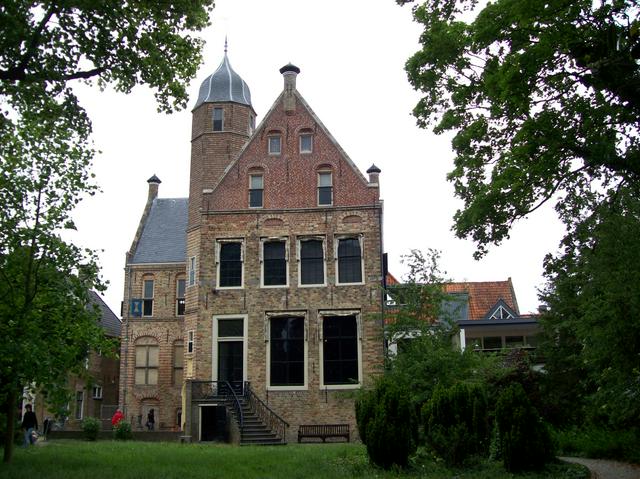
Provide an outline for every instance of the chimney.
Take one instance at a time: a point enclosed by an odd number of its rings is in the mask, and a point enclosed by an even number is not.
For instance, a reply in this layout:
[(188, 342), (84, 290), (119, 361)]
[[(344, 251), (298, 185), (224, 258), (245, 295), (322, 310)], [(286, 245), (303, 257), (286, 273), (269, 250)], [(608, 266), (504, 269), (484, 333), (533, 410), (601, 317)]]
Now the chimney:
[(366, 171), (369, 175), (369, 185), (372, 186), (379, 186), (379, 173), (382, 171), (374, 164)]
[(150, 203), (158, 196), (159, 185), (161, 181), (155, 174), (151, 177), (147, 181), (149, 185), (149, 190), (147, 202)]
[(295, 97), (294, 93), (296, 89), (296, 78), (300, 71), (298, 67), (290, 63), (279, 69), (284, 79), (284, 109), (287, 114), (293, 114), (295, 111)]

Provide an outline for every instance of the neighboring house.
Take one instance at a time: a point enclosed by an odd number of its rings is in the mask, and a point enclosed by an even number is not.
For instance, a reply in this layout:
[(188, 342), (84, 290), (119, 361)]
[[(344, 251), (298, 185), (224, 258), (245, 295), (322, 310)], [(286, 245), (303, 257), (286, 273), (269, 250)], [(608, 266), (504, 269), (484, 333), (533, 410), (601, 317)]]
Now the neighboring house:
[[(190, 198), (158, 198), (159, 178), (150, 177), (148, 200), (126, 261), (124, 301), (126, 307), (121, 359), (121, 403), (135, 427), (143, 428), (149, 409), (154, 409), (157, 430), (182, 430), (185, 437), (197, 440), (225, 439), (237, 423), (229, 412), (236, 400), (226, 385), (228, 381), (239, 401), (248, 406), (245, 416), (259, 410), (265, 427), (272, 430), (273, 442), (292, 441), (301, 424), (349, 424), (355, 435), (354, 399), (344, 392), (363, 387), (382, 370), (384, 351), (383, 334), (382, 203), (379, 197), (379, 169), (372, 165), (366, 179), (317, 117), (295, 86), (299, 69), (290, 63), (281, 69), (285, 86), (257, 129), (248, 86), (231, 67), (226, 53), (220, 67), (202, 83), (192, 114)], [(246, 431), (239, 440), (249, 442)]]
[[(475, 350), (489, 352), (513, 348), (534, 350), (537, 344), (536, 338), (539, 328), (536, 315), (528, 314), (520, 314), (516, 297), (511, 278), (504, 281), (470, 282), (453, 282), (443, 284), (447, 298), (442, 306), (442, 316), (458, 325), (460, 330), (455, 342), (461, 349), (471, 347)], [(386, 279), (391, 299), (393, 297), (393, 289), (402, 287), (401, 283), (388, 273)], [(397, 305), (393, 305), (389, 309), (392, 315)], [(392, 352), (394, 345), (390, 345)]]
[[(70, 375), (68, 386), (73, 398), (68, 407), (68, 415), (65, 419), (64, 429), (80, 429), (82, 420), (89, 416), (98, 418), (102, 420), (104, 428), (110, 428), (110, 420), (119, 402), (119, 358), (105, 356), (97, 352), (90, 352), (85, 364), (87, 371), (87, 378), (81, 378), (74, 375)], [(100, 324), (108, 338), (119, 340), (121, 333), (121, 321), (96, 292), (90, 291), (90, 298), (93, 305), (97, 306), (100, 312)], [(55, 413), (47, 411), (42, 398), (37, 396), (35, 410), (38, 417), (40, 429), (42, 429), (45, 417), (58, 420)]]

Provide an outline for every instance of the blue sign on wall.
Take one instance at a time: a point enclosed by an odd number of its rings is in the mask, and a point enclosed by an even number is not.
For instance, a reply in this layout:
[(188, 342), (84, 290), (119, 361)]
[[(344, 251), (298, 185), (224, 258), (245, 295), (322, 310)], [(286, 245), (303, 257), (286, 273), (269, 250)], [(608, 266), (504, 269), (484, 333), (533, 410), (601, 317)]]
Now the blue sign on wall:
[(142, 315), (143, 301), (142, 299), (134, 299), (130, 300), (130, 315), (133, 317), (141, 317)]

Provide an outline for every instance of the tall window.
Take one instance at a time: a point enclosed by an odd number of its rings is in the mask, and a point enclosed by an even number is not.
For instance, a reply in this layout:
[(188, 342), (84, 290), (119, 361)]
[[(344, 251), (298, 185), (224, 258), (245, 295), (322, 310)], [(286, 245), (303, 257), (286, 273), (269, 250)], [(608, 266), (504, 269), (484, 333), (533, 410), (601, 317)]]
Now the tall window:
[(338, 241), (337, 251), (338, 275), (338, 284), (357, 283), (362, 283), (362, 262), (361, 247), (359, 238), (340, 238)]
[(156, 340), (152, 338), (140, 338), (136, 344), (135, 349), (136, 356), (135, 367), (135, 384), (140, 385), (156, 385), (158, 381), (159, 349)]
[(318, 205), (322, 206), (325, 205), (333, 205), (333, 199), (332, 172), (318, 172)]
[(305, 360), (304, 335), (304, 317), (277, 317), (270, 320), (270, 386), (304, 386), (305, 382), (304, 367)]
[(189, 331), (188, 332), (187, 351), (188, 353), (192, 353), (194, 352), (195, 332), (196, 331), (191, 330)]
[(79, 420), (83, 418), (83, 412), (84, 392), (82, 391), (76, 391), (76, 400), (75, 419)]
[(263, 174), (251, 174), (250, 177), (249, 202), (249, 206), (253, 208), (259, 208), (263, 207)]
[(183, 360), (184, 346), (181, 340), (178, 342), (174, 343), (173, 354), (173, 385), (182, 385), (183, 379)]
[(185, 294), (186, 280), (183, 278), (178, 278), (176, 284), (176, 315), (181, 316), (185, 315)]
[(313, 137), (311, 133), (302, 133), (300, 136), (300, 141), (299, 145), (300, 153), (311, 153), (313, 148)]
[(143, 281), (143, 316), (153, 316), (153, 309), (154, 287), (154, 280), (148, 279)]
[(213, 113), (213, 131), (223, 131), (224, 115), (223, 108), (214, 108)]
[(325, 283), (324, 262), (324, 248), (322, 239), (305, 239), (300, 241), (300, 285), (321, 285)]
[(324, 316), (323, 321), (323, 385), (351, 385), (359, 383), (358, 346), (357, 320), (355, 314), (346, 316)]
[(273, 135), (268, 137), (268, 153), (271, 155), (280, 155), (281, 153), (281, 136), (279, 135)]
[(218, 286), (223, 288), (226, 287), (242, 287), (242, 282), (243, 261), (242, 252), (242, 242), (238, 241), (224, 241), (218, 243)]
[(197, 257), (193, 256), (189, 258), (189, 265), (188, 276), (189, 274), (188, 282), (189, 286), (194, 286), (196, 281), (195, 282), (196, 274), (196, 258)]
[(287, 285), (287, 263), (286, 240), (272, 240), (263, 242), (263, 286), (282, 286)]

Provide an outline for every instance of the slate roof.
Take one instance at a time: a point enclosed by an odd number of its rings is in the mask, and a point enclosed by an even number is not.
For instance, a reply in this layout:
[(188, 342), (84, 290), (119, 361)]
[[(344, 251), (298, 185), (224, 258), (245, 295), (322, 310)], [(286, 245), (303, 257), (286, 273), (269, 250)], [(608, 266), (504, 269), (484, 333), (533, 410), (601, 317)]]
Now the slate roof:
[(251, 106), (251, 96), (249, 88), (245, 81), (234, 71), (229, 62), (227, 54), (225, 53), (223, 60), (214, 73), (207, 77), (200, 86), (199, 93), (194, 109), (204, 103), (219, 102), (233, 102)]
[(94, 290), (89, 292), (91, 302), (98, 306), (101, 312), (100, 323), (108, 336), (115, 337), (119, 337), (121, 332), (121, 322), (120, 320), (98, 294)]
[(186, 257), (186, 231), (188, 212), (188, 198), (155, 198), (152, 204), (134, 254), (131, 263), (136, 264), (151, 264), (184, 262)]

